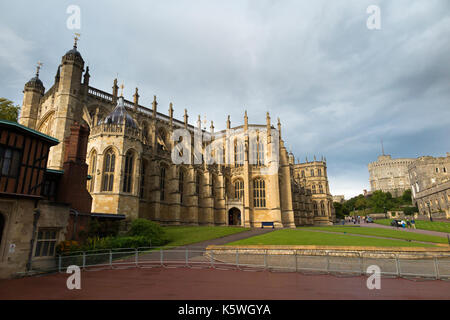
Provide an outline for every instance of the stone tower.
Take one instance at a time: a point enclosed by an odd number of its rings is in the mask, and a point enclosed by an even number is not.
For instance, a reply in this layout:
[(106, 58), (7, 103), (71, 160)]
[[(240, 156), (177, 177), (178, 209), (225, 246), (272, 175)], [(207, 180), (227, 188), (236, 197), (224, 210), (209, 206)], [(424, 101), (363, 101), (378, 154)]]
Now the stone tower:
[(41, 98), (43, 97), (45, 90), (44, 86), (42, 82), (39, 78), (39, 72), (41, 65), (39, 62), (36, 73), (36, 76), (31, 79), (26, 83), (23, 91), (24, 95), (20, 118), (18, 122), (23, 125), (28, 127), (32, 129), (36, 129), (36, 126)]
[[(71, 134), (71, 125), (74, 123), (82, 123), (83, 105), (82, 103), (84, 92), (81, 81), (84, 68), (84, 61), (77, 49), (77, 39), (76, 37), (73, 49), (69, 50), (62, 58), (59, 68), (59, 77), (55, 83), (55, 101), (54, 126), (53, 136), (61, 141), (65, 141)], [(61, 143), (51, 149), (48, 166), (51, 169), (59, 170), (63, 169), (65, 143)]]

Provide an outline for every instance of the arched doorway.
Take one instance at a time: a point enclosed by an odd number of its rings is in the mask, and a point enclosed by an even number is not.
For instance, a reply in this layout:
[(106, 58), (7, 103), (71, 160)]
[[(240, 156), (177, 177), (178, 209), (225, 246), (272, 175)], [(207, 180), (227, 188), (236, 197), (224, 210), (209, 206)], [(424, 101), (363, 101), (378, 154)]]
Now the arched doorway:
[(240, 226), (241, 224), (241, 214), (240, 210), (234, 207), (235, 208), (230, 209), (228, 214), (229, 218), (229, 225), (233, 225)]
[(4, 229), (5, 223), (5, 219), (3, 215), (3, 214), (0, 213), (0, 246), (2, 242), (2, 237)]

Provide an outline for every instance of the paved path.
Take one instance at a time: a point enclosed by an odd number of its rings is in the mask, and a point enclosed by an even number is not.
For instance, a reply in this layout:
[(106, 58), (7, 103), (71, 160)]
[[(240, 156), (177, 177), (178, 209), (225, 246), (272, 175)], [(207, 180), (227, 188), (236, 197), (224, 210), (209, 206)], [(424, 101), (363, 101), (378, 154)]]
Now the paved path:
[(268, 233), (274, 231), (274, 229), (264, 228), (265, 229), (257, 228), (252, 228), (251, 230), (238, 233), (223, 237), (213, 239), (205, 241), (184, 246), (177, 248), (187, 248), (206, 249), (207, 246), (212, 245), (223, 245), (232, 242), (244, 239), (263, 234)]
[(58, 274), (39, 277), (31, 277), (8, 280), (0, 280), (0, 300), (21, 299), (59, 299), (66, 300), (89, 299), (117, 299), (124, 300), (129, 299), (198, 300), (221, 299), (231, 300), (256, 299), (284, 299), (288, 300), (301, 299), (348, 299), (352, 300), (373, 299), (450, 299), (450, 283), (445, 281), (414, 281), (403, 279), (381, 278), (381, 290), (368, 290), (366, 285), (367, 277), (359, 276), (342, 278), (329, 275), (307, 275), (296, 273), (251, 272), (234, 270), (153, 268), (149, 269), (134, 268), (125, 270), (86, 271), (81, 273), (81, 290), (68, 290), (66, 286), (68, 274)]
[[(424, 234), (437, 236), (446, 237), (450, 233), (427, 230), (417, 229), (410, 229), (406, 228), (406, 229), (383, 225), (379, 224), (371, 223), (360, 223), (361, 227), (380, 228), (395, 230), (397, 230), (407, 232), (411, 232)], [(345, 224), (348, 225), (350, 224)], [(358, 225), (357, 223), (356, 226)]]
[[(163, 259), (173, 261), (185, 261), (186, 259), (196, 261), (208, 261), (208, 258), (204, 256), (206, 248), (210, 245), (223, 245), (232, 242), (275, 231), (271, 229), (252, 228), (251, 230), (238, 233), (226, 236), (192, 244), (171, 248), (164, 249), (163, 258), (161, 258), (161, 252), (157, 250), (148, 253), (144, 253), (139, 256), (139, 259), (150, 261), (158, 261), (159, 259)], [(126, 261), (131, 261), (134, 257), (129, 257), (123, 260)]]

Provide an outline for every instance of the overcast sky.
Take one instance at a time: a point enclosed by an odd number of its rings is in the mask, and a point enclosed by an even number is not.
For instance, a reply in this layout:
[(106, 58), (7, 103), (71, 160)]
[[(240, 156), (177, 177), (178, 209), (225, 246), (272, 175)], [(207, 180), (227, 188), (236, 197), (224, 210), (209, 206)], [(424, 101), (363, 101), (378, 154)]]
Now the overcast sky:
[[(380, 138), (384, 141), (385, 152), (395, 157), (444, 156), (450, 149), (450, 0), (342, 1), (259, 0), (247, 1), (214, 0), (104, 1), (32, 1), (16, 0), (0, 2), (0, 95), (21, 104), (23, 86), (34, 74), (37, 60), (44, 62), (40, 77), (47, 89), (51, 87), (61, 56), (72, 47), (74, 30), (66, 28), (68, 6), (74, 4), (81, 8), (81, 38), (78, 48), (90, 69), (92, 86), (110, 92), (114, 77), (125, 83), (125, 97), (131, 101), (135, 86), (139, 87), (140, 103), (151, 108), (152, 95), (157, 95), (159, 112), (167, 112), (169, 101), (174, 103), (175, 117), (182, 119), (184, 108), (188, 109), (190, 124), (195, 123), (198, 115), (214, 121), (216, 130), (225, 129), (227, 114), (231, 115), (232, 125), (243, 124), (244, 110), (248, 110), (249, 123), (265, 123), (265, 112), (270, 111), (273, 122), (280, 116), (283, 136), (289, 149), (300, 159), (326, 156), (331, 193), (351, 197), (369, 188), (367, 163), (375, 160), (381, 152)], [(369, 5), (378, 5), (381, 10), (381, 30), (369, 30), (366, 25), (369, 14), (365, 12)]]

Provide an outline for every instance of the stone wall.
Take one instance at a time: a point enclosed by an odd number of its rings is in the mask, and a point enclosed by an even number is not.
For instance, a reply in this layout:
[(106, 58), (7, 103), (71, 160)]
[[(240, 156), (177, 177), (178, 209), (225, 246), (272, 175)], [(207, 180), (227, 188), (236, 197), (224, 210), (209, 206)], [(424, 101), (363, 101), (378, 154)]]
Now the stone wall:
[[(35, 200), (23, 198), (19, 199), (6, 199), (2, 198), (0, 201), (0, 213), (5, 217), (5, 225), (0, 245), (0, 278), (5, 278), (13, 276), (18, 272), (24, 272), (29, 258), (30, 248), (30, 242), (33, 235), (33, 218), (35, 210)], [(40, 216), (37, 225), (37, 231), (40, 228), (49, 228), (54, 229), (57, 233), (56, 244), (61, 241), (65, 240), (69, 218), (69, 206), (65, 205), (59, 205), (45, 201), (40, 201), (36, 209), (40, 211)], [(34, 262), (47, 261), (49, 257), (34, 257), (36, 241), (32, 250)]]

